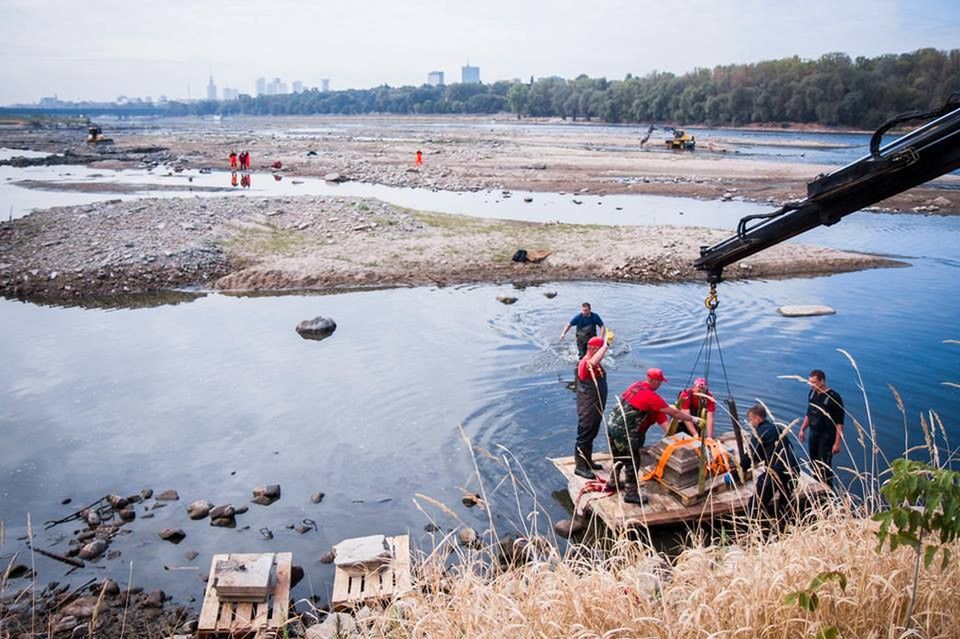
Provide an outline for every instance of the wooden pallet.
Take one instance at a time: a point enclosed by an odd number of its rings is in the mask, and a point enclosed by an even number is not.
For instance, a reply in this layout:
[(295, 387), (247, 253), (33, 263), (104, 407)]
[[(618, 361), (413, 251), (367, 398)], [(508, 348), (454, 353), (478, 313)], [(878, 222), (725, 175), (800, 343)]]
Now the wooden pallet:
[[(762, 465), (757, 465), (745, 483), (720, 490), (708, 491), (705, 499), (686, 505), (670, 489), (659, 482), (651, 481), (643, 483), (641, 487), (649, 500), (646, 505), (626, 504), (618, 494), (584, 492), (588, 481), (575, 474), (575, 457), (549, 459), (567, 480), (567, 488), (579, 516), (595, 514), (613, 531), (636, 527), (668, 525), (686, 522), (707, 521), (718, 517), (746, 511), (750, 498), (755, 492), (755, 476), (763, 470)], [(799, 474), (796, 492), (801, 499), (809, 500), (820, 494), (829, 494), (830, 489), (804, 470)], [(611, 468), (611, 457), (609, 453), (594, 453), (593, 460), (601, 464), (603, 470), (596, 471), (598, 476), (607, 479)], [(732, 439), (732, 434), (720, 436), (721, 440)], [(694, 485), (692, 492), (697, 493)], [(723, 482), (722, 478), (714, 479)]]
[(212, 557), (211, 568), (198, 623), (198, 639), (241, 638), (271, 639), (282, 635), (282, 629), (287, 620), (292, 566), (292, 553), (287, 552), (273, 554), (273, 566), (276, 578), (273, 593), (265, 601), (253, 602), (221, 601), (217, 593), (215, 583), (215, 572), (218, 561), (227, 561), (230, 557), (246, 560), (256, 555), (237, 555), (219, 554)]
[(393, 555), (393, 560), (387, 564), (370, 569), (336, 566), (331, 604), (335, 611), (348, 610), (373, 601), (382, 601), (402, 595), (412, 590), (411, 565), (408, 534), (385, 538)]

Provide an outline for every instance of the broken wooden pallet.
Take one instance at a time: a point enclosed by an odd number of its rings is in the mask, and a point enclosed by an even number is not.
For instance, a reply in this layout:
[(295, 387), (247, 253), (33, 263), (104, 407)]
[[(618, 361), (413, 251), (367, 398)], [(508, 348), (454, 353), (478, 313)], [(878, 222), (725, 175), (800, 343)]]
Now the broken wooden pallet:
[(408, 534), (385, 538), (393, 557), (387, 564), (366, 567), (336, 566), (331, 604), (335, 611), (348, 610), (368, 602), (386, 600), (409, 592), (412, 588), (411, 565)]
[(216, 572), (218, 563), (232, 560), (253, 561), (259, 556), (247, 554), (219, 554), (212, 557), (211, 568), (198, 623), (198, 639), (241, 638), (272, 639), (282, 635), (282, 629), (287, 620), (292, 566), (292, 553), (266, 554), (273, 557), (272, 568), (275, 573), (274, 588), (267, 598), (259, 601), (238, 601), (221, 599), (216, 590)]

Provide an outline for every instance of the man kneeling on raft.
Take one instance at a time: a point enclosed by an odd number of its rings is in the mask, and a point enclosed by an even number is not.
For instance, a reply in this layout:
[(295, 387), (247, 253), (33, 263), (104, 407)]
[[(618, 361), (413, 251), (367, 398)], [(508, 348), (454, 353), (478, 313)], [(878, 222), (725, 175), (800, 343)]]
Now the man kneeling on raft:
[(614, 464), (608, 485), (617, 489), (619, 465), (626, 467), (623, 483), (623, 500), (628, 503), (640, 504), (647, 502), (647, 497), (638, 492), (637, 470), (640, 466), (640, 451), (644, 447), (646, 432), (655, 422), (665, 428), (670, 416), (684, 422), (689, 433), (695, 437), (699, 436), (696, 426), (700, 424), (700, 419), (669, 405), (656, 391), (667, 380), (661, 369), (652, 368), (647, 371), (646, 381), (636, 381), (623, 394), (611, 413), (607, 423), (607, 427)]

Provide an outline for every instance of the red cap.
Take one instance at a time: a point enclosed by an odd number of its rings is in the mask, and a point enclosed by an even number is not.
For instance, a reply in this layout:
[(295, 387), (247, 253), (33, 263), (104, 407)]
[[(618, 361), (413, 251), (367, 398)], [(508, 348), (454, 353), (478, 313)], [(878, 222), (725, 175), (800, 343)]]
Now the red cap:
[(666, 382), (668, 381), (664, 374), (662, 370), (658, 368), (650, 368), (647, 372), (648, 379), (662, 382)]
[(593, 337), (588, 340), (587, 345), (590, 347), (600, 348), (606, 342), (602, 338), (598, 337)]

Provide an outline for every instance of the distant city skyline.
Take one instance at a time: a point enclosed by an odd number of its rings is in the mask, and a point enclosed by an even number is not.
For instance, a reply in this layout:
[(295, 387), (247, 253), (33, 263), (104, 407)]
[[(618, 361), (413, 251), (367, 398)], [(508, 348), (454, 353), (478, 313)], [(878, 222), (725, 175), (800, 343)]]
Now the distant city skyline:
[(143, 0), (137, 4), (113, 0), (87, 0), (82, 11), (64, 11), (65, 3), (52, 0), (5, 0), (0, 7), (4, 36), (0, 41), (0, 104), (31, 103), (56, 93), (64, 101), (113, 101), (118, 95), (181, 98), (204, 98), (212, 75), (220, 96), (224, 87), (256, 96), (256, 78), (298, 80), (306, 87), (322, 86), (324, 79), (334, 78), (337, 89), (424, 84), (429, 71), (443, 71), (446, 78), (459, 80), (466, 62), (481, 67), (483, 82), (549, 76), (572, 78), (580, 74), (615, 79), (658, 71), (682, 73), (695, 69), (793, 56), (810, 59), (838, 50), (854, 57), (906, 52), (925, 47), (948, 49), (960, 47), (960, 3), (946, 0), (809, 0), (801, 6), (769, 0), (659, 2), (598, 0), (585, 11), (582, 4), (564, 0), (521, 3), (489, 0), (480, 12), (466, 5), (429, 0), (400, 3), (376, 0), (350, 5), (275, 0), (268, 7), (252, 0), (200, 3), (183, 0)]

